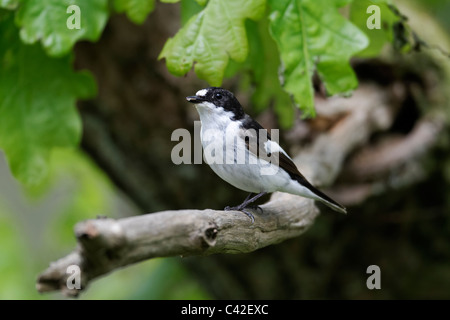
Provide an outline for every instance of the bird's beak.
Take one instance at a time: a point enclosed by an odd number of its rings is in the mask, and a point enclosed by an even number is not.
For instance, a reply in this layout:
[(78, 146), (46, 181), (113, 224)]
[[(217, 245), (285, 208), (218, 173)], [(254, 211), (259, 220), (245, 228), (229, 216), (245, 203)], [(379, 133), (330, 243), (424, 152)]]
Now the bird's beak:
[(189, 96), (187, 97), (186, 98), (186, 99), (188, 102), (196, 104), (205, 101), (205, 99), (203, 97), (199, 96)]

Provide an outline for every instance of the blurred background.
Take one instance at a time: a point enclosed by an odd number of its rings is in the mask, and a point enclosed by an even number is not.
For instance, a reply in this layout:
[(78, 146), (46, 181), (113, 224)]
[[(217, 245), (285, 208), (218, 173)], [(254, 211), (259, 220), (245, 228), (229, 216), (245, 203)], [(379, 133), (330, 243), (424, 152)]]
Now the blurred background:
[[(44, 183), (34, 187), (24, 187), (13, 178), (3, 155), (0, 151), (0, 299), (64, 299), (59, 293), (41, 295), (34, 289), (37, 276), (53, 261), (69, 253), (76, 243), (72, 228), (78, 221), (102, 215), (117, 218), (170, 209), (195, 208), (220, 208), (240, 202), (246, 195), (221, 181), (206, 165), (174, 165), (170, 159), (171, 150), (176, 143), (169, 140), (172, 130), (185, 127), (193, 133), (193, 121), (198, 119), (195, 111), (183, 98), (208, 85), (191, 72), (184, 79), (169, 75), (164, 62), (157, 58), (166, 40), (175, 34), (180, 25), (180, 6), (157, 3), (155, 10), (142, 26), (135, 25), (123, 15), (112, 15), (98, 42), (79, 42), (75, 48), (75, 65), (77, 69), (89, 69), (94, 75), (100, 90), (96, 98), (78, 103), (83, 123), (83, 136), (80, 150), (57, 149), (51, 155), (50, 172)], [(155, 259), (117, 271), (92, 283), (80, 299), (213, 299), (217, 298), (308, 299), (450, 299), (450, 141), (443, 137), (422, 162), (426, 169), (422, 178), (409, 185), (367, 196), (362, 202), (348, 200), (342, 190), (353, 182), (345, 170), (331, 192), (349, 207), (350, 214), (345, 217), (329, 212), (320, 215), (313, 227), (301, 237), (245, 255), (224, 255), (201, 257)], [(406, 84), (408, 95), (390, 131), (391, 135), (406, 137), (424, 113), (423, 102), (434, 87), (426, 81), (428, 68), (405, 72), (403, 66), (370, 60), (354, 62), (361, 83), (385, 83), (399, 81)], [(297, 122), (297, 128), (286, 129), (282, 142), (294, 150), (297, 145), (307, 145), (323, 128), (319, 119), (308, 120), (306, 129)], [(445, 0), (416, 0), (424, 15), (428, 15), (450, 34), (450, 2)], [(235, 92), (244, 105), (252, 106), (245, 74), (226, 79), (223, 86)], [(382, 290), (368, 290), (366, 286), (366, 268), (373, 264), (381, 266)], [(260, 113), (250, 107), (245, 110), (267, 127), (280, 128), (272, 108)], [(370, 179), (396, 180), (395, 172), (390, 172), (388, 177)], [(418, 86), (425, 94), (419, 97), (414, 93)], [(448, 100), (441, 106), (448, 114)], [(381, 135), (374, 135), (371, 142), (376, 143)]]

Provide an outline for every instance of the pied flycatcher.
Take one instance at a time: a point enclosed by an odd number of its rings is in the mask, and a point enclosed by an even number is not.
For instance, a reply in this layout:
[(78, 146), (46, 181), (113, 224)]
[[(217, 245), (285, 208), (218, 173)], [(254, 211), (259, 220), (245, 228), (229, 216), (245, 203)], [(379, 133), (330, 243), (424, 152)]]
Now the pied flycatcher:
[(267, 193), (278, 191), (298, 195), (320, 201), (334, 210), (342, 213), (346, 213), (345, 207), (341, 205), (310, 184), (299, 171), (292, 160), (276, 141), (272, 140), (268, 132), (257, 122), (245, 113), (239, 102), (231, 92), (222, 88), (211, 87), (197, 91), (195, 96), (186, 97), (187, 101), (194, 104), (200, 116), (201, 126), (201, 139), (206, 161), (217, 175), (235, 187), (250, 193), (243, 203), (235, 207), (226, 207), (225, 210), (235, 210), (243, 212), (249, 216), (254, 223), (254, 217), (248, 209), (258, 207), (249, 205)]

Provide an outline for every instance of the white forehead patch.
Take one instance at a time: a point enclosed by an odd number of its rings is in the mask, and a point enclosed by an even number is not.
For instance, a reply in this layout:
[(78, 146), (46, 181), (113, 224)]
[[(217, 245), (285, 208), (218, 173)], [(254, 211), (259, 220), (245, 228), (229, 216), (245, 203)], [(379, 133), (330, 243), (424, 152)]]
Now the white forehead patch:
[(202, 89), (196, 92), (196, 96), (205, 96), (207, 94), (208, 90), (206, 89)]

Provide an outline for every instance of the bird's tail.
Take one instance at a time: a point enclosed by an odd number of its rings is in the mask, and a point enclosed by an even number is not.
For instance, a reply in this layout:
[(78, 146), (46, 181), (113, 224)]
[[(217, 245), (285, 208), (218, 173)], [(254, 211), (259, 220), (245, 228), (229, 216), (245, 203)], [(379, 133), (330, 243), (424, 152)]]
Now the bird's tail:
[(335, 211), (345, 214), (347, 213), (347, 211), (345, 207), (334, 200), (328, 196), (324, 193), (313, 186), (308, 182), (307, 183), (306, 179), (302, 181), (303, 185), (308, 188), (312, 195), (310, 197), (316, 200), (320, 201)]
[(345, 214), (347, 214), (347, 211), (345, 207), (334, 200), (316, 188), (314, 186), (313, 188), (309, 190), (312, 191), (317, 197), (316, 199), (320, 201), (335, 211)]

